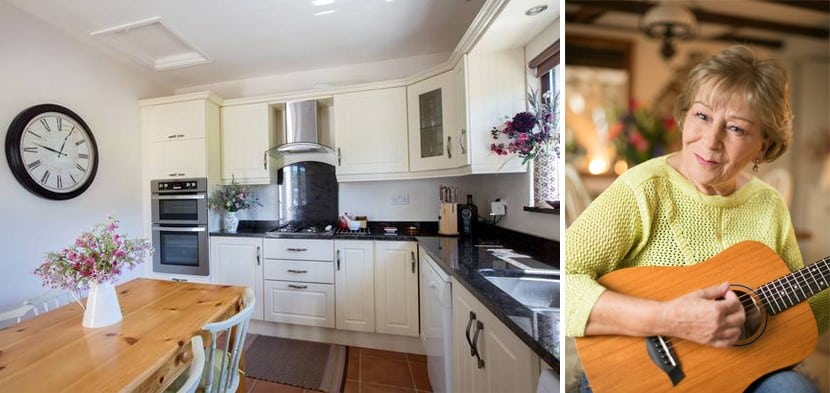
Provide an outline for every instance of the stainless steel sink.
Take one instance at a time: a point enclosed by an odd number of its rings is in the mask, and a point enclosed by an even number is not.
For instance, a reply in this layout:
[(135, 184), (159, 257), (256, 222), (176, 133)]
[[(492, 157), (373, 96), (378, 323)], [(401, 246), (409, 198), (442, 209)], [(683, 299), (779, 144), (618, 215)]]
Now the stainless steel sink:
[(492, 276), (482, 275), (489, 281), (523, 305), (533, 309), (547, 309), (560, 307), (560, 292), (559, 294), (560, 283), (559, 279), (533, 277), (522, 276), (520, 277), (514, 277)]

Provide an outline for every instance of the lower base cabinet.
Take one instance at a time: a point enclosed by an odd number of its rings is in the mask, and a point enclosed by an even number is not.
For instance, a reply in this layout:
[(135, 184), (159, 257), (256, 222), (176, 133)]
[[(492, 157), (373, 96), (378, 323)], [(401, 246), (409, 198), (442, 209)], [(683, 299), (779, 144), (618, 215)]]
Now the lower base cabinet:
[(335, 292), (333, 284), (320, 284), (266, 280), (264, 286), (264, 312), (265, 320), (270, 321), (331, 328), (335, 328), (334, 298)]
[(455, 386), (453, 391), (460, 393), (536, 392), (539, 374), (539, 360), (535, 353), (518, 338), (457, 281), (452, 280), (453, 302), (453, 334), (454, 378)]

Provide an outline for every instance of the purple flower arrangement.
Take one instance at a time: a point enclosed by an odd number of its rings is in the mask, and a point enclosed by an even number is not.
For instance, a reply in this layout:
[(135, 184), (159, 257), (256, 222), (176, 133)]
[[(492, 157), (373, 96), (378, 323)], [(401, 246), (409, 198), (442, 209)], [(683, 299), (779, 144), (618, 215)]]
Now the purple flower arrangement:
[(631, 165), (635, 165), (652, 158), (664, 155), (677, 149), (680, 143), (680, 134), (673, 116), (660, 117), (641, 105), (637, 100), (632, 99), (627, 112), (620, 117), (619, 121), (609, 128), (608, 138), (615, 144), (618, 155), (623, 158)]
[(239, 184), (232, 178), (231, 184), (219, 187), (209, 200), (210, 205), (215, 208), (230, 212), (235, 212), (241, 210), (247, 209), (254, 206), (263, 206), (247, 188)]
[(542, 99), (538, 101), (536, 91), (531, 91), (528, 95), (529, 111), (516, 113), (512, 118), (505, 116), (505, 122), (491, 129), (491, 135), (496, 142), (491, 143), (490, 150), (499, 155), (515, 154), (523, 158), (522, 165), (526, 164), (540, 153), (552, 148), (556, 155), (559, 156), (558, 117), (553, 108), (558, 107), (559, 94), (554, 95), (549, 91), (542, 95)]
[(151, 244), (147, 239), (140, 239), (131, 240), (118, 233), (119, 220), (110, 215), (106, 224), (97, 224), (92, 231), (82, 233), (72, 245), (58, 252), (48, 252), (42, 264), (33, 272), (42, 279), (45, 286), (75, 292), (86, 289), (93, 283), (114, 282), (124, 269), (132, 269), (153, 252)]

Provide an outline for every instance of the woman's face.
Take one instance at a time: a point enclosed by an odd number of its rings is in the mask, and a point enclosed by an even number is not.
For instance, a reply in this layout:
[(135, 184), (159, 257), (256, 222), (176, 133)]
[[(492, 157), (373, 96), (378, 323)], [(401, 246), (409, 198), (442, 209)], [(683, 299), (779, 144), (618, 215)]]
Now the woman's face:
[(762, 158), (766, 142), (759, 120), (749, 108), (744, 100), (738, 99), (713, 101), (710, 89), (702, 85), (684, 119), (682, 135), (682, 143), (680, 172), (702, 192), (708, 195), (729, 195), (737, 189), (738, 176), (745, 167), (756, 158)]

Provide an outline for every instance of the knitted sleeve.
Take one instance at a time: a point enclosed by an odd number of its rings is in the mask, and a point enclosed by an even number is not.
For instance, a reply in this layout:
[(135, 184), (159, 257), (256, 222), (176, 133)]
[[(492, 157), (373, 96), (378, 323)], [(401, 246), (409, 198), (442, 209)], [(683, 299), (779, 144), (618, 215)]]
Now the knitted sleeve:
[(618, 179), (587, 207), (565, 232), (565, 252), (566, 336), (583, 337), (589, 316), (598, 298), (606, 290), (596, 281), (597, 277), (617, 269), (620, 263), (639, 240), (642, 232), (642, 221), (636, 198), (632, 189), (624, 182)]

